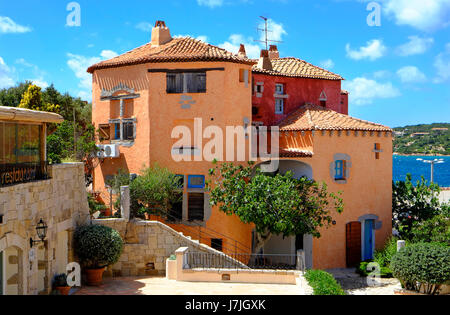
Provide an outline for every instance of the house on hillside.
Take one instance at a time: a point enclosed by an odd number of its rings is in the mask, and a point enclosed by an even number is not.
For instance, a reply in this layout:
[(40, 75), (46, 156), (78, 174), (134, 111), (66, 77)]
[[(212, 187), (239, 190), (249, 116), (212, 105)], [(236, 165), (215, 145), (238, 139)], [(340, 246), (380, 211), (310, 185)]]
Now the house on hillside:
[[(93, 75), (93, 122), (100, 131), (100, 144), (105, 152), (94, 173), (94, 190), (99, 191), (105, 190), (105, 182), (120, 169), (137, 175), (142, 168), (156, 162), (184, 178), (183, 202), (173, 208), (174, 219), (167, 223), (176, 230), (185, 231), (185, 227), (208, 230), (208, 234), (200, 235), (200, 242), (226, 252), (249, 252), (254, 244), (253, 227), (243, 223), (236, 217), (226, 215), (209, 205), (208, 195), (205, 191), (205, 181), (212, 164), (201, 157), (204, 147), (200, 131), (215, 125), (225, 131), (227, 126), (240, 126), (246, 131), (245, 148), (253, 147), (247, 130), (252, 126), (256, 128), (277, 126), (280, 131), (279, 172), (292, 171), (297, 178), (303, 176), (327, 183), (330, 191), (342, 191), (345, 204), (344, 214), (335, 216), (334, 226), (322, 232), (322, 238), (314, 239), (307, 234), (289, 238), (273, 237), (262, 250), (268, 254), (291, 255), (302, 249), (305, 253), (307, 266), (321, 269), (353, 266), (359, 261), (372, 258), (375, 249), (382, 247), (392, 231), (392, 130), (388, 127), (348, 116), (348, 92), (341, 89), (342, 77), (297, 58), (282, 58), (274, 45), (267, 51), (263, 50), (259, 61), (247, 58), (243, 44), (237, 54), (189, 37), (173, 38), (164, 22), (158, 21), (153, 29), (150, 42), (115, 58), (92, 65), (87, 71)], [(193, 137), (179, 141), (172, 132), (179, 126), (187, 127)], [(252, 153), (246, 150), (243, 164), (250, 159)], [(193, 158), (190, 162), (178, 157), (188, 155)]]

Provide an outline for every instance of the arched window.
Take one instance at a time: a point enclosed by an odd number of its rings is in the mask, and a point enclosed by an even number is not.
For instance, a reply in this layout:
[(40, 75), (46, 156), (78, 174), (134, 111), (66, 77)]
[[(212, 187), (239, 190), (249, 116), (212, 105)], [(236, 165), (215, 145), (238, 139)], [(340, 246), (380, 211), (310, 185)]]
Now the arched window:
[(320, 95), (319, 101), (321, 106), (326, 107), (327, 101), (327, 96), (325, 92), (326, 91), (322, 91)]

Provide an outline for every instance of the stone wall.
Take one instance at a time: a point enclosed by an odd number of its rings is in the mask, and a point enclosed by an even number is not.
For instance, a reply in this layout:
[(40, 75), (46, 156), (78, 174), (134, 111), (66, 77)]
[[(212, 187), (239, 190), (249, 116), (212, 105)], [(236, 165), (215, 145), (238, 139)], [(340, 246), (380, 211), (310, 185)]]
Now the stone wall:
[[(83, 163), (73, 163), (50, 166), (50, 179), (0, 188), (0, 215), (3, 215), (3, 224), (0, 224), (0, 252), (10, 248), (16, 249), (17, 257), (12, 258), (19, 266), (19, 273), (8, 279), (9, 283), (17, 282), (18, 294), (45, 294), (50, 292), (52, 278), (56, 273), (64, 271), (66, 266), (62, 266), (61, 262), (73, 262), (72, 239), (72, 233), (76, 226), (89, 221), (89, 211), (85, 186), (84, 167)], [(44, 243), (36, 244), (31, 248), (30, 239), (38, 240), (36, 226), (41, 218), (48, 227), (47, 235)], [(62, 233), (67, 233), (64, 238), (60, 237)], [(66, 244), (60, 244), (63, 238)], [(65, 249), (62, 253), (61, 248)]]
[(165, 275), (166, 269), (166, 259), (175, 254), (176, 250), (181, 247), (187, 247), (192, 252), (203, 252), (223, 256), (223, 253), (213, 249), (208, 246), (192, 240), (160, 222), (135, 220), (128, 222), (124, 219), (100, 219), (92, 221), (93, 223), (110, 227), (118, 231), (121, 235), (125, 242), (124, 250), (118, 263), (113, 266), (109, 267), (104, 276), (135, 276), (158, 275)]

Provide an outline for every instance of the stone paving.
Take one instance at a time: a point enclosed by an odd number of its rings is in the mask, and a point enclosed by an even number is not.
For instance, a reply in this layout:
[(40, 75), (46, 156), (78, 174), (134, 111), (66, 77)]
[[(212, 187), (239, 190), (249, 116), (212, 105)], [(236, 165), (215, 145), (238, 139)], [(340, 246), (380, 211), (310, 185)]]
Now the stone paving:
[(160, 277), (124, 277), (122, 278), (108, 278), (104, 280), (104, 285), (97, 287), (84, 287), (73, 294), (76, 295), (247, 295), (251, 296), (262, 295), (306, 295), (300, 278), (296, 285), (255, 284), (216, 283), (186, 282), (179, 282)]
[(395, 295), (395, 291), (401, 290), (400, 282), (396, 279), (375, 279), (378, 283), (377, 285), (371, 286), (368, 283), (368, 279), (359, 275), (355, 273), (355, 269), (335, 269), (331, 270), (326, 270), (331, 273), (346, 292), (347, 294), (352, 295)]

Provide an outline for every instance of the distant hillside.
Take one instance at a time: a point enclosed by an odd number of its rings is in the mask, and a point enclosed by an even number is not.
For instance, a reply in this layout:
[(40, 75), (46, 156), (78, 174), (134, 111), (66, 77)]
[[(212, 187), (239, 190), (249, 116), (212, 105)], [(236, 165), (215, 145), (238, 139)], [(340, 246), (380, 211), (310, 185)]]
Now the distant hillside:
[(410, 126), (394, 128), (395, 135), (394, 146), (394, 152), (400, 154), (427, 154), (446, 155), (450, 155), (450, 123), (436, 123), (434, 124)]

